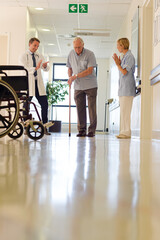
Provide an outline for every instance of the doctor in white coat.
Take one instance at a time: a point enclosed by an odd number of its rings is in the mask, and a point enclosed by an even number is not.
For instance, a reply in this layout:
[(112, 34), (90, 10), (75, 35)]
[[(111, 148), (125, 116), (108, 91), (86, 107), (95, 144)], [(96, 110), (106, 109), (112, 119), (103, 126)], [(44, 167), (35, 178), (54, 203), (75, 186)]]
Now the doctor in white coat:
[[(30, 102), (33, 96), (35, 96), (41, 106), (41, 114), (43, 123), (47, 123), (48, 121), (48, 102), (45, 88), (41, 72), (41, 68), (44, 72), (49, 70), (48, 62), (45, 62), (44, 57), (40, 54), (37, 51), (38, 48), (40, 43), (40, 40), (36, 38), (31, 38), (29, 41), (29, 48), (20, 58), (20, 64), (21, 64), (28, 70), (29, 78), (29, 90)], [(50, 132), (49, 134), (46, 128), (45, 129), (45, 134), (50, 136)], [(26, 108), (25, 104), (24, 107)]]

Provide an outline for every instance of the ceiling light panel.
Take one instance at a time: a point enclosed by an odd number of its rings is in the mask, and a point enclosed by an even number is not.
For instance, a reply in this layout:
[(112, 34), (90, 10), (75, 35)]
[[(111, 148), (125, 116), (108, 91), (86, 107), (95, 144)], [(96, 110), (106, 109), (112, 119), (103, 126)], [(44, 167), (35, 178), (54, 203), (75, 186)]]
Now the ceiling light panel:
[(29, 1), (29, 2), (25, 0), (26, 1), (20, 0), (19, 1), (13, 0), (14, 1), (9, 0), (11, 1), (3, 0), (4, 1), (0, 0), (0, 6), (3, 7), (1, 6), (10, 7), (35, 7), (33, 8), (38, 7), (48, 8), (48, 4), (47, 2), (34, 0), (35, 1)]
[[(123, 3), (128, 4), (129, 4), (133, 1), (131, 0), (98, 0), (99, 4), (105, 4), (103, 3), (107, 4), (105, 3), (110, 4), (120, 4), (118, 3), (125, 4)], [(89, 0), (89, 4), (97, 3), (97, 0)]]
[(43, 11), (45, 9), (43, 8), (35, 8), (35, 10), (39, 11)]

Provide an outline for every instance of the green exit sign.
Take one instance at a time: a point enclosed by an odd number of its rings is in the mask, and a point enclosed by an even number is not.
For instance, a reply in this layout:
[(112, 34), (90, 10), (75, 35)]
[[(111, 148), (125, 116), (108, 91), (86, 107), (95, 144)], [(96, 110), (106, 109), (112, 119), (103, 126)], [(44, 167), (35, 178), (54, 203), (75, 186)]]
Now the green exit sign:
[(78, 9), (78, 4), (69, 4), (69, 13), (77, 13)]
[(79, 13), (88, 13), (88, 4), (79, 4)]
[(69, 4), (69, 13), (77, 13), (79, 9), (79, 13), (88, 13), (88, 4), (79, 4), (79, 8), (78, 9), (78, 4)]

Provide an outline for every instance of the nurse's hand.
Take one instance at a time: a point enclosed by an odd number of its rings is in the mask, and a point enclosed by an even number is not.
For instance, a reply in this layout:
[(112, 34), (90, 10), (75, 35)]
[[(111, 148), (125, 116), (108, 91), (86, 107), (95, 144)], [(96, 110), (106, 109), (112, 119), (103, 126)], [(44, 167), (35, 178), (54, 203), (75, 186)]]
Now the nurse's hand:
[(117, 65), (121, 65), (121, 63), (120, 56), (119, 58), (115, 52), (112, 57), (114, 60), (116, 64)]

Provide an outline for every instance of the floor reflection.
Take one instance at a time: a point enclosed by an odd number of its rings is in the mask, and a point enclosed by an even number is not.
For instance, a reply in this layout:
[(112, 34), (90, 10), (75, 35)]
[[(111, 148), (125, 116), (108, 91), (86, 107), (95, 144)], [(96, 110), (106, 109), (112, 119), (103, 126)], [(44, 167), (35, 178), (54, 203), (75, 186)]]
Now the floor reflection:
[(117, 140), (114, 136), (98, 135), (94, 138), (78, 138), (74, 135), (69, 138), (67, 134), (52, 134), (52, 136), (42, 138), (40, 141), (33, 141), (25, 137), (14, 141), (6, 137), (0, 140), (0, 240), (8, 240), (12, 239), (21, 240), (103, 240), (107, 239), (114, 240), (120, 239), (133, 240), (156, 240), (160, 233), (158, 223), (160, 219), (159, 211), (160, 203), (160, 191), (158, 187), (159, 181), (159, 169), (160, 165), (159, 154), (159, 142), (141, 141), (137, 139), (125, 140)]

